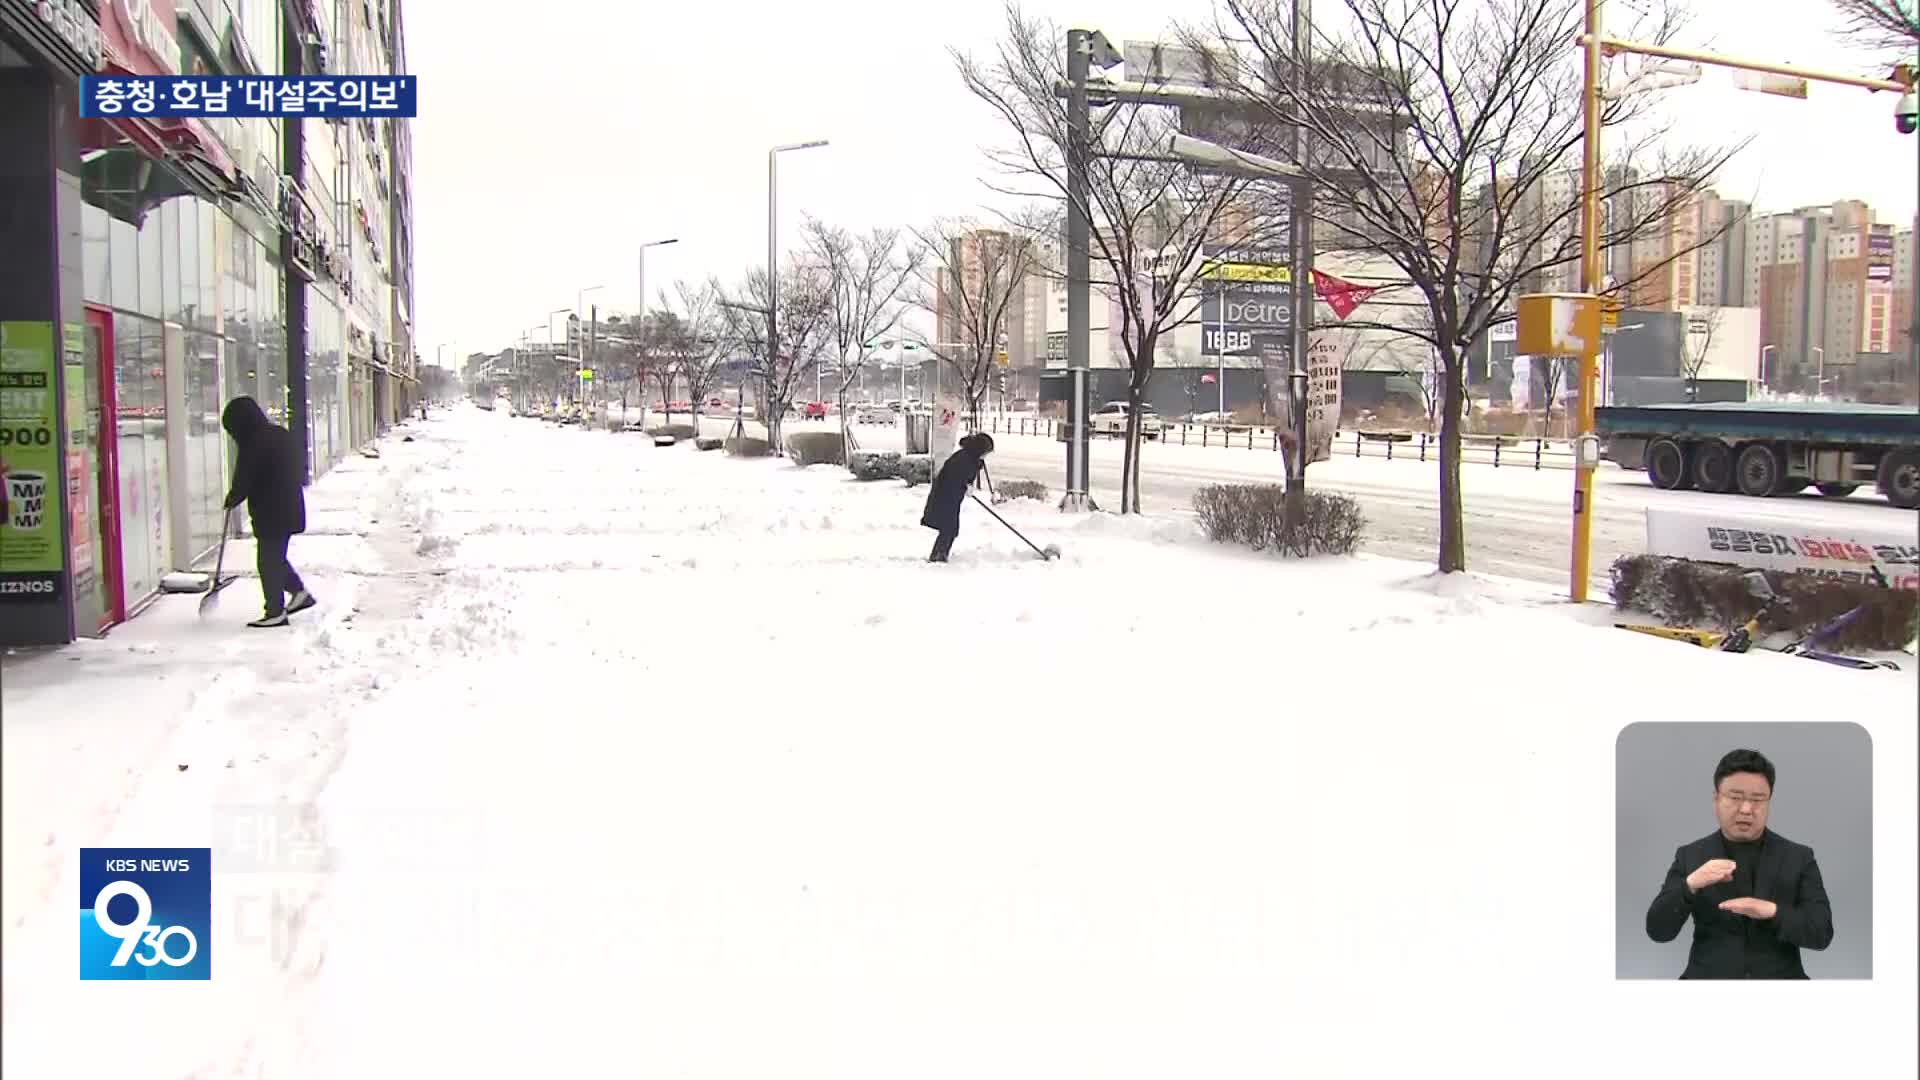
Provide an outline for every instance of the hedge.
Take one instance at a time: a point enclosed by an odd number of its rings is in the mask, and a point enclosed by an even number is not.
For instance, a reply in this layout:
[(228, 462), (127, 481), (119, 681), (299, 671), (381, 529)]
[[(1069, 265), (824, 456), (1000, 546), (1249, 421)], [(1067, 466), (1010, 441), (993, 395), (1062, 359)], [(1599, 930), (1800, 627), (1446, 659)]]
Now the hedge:
[(695, 439), (696, 448), (701, 451), (710, 451), (720, 449), (725, 441), (719, 437), (702, 436)]
[(1028, 499), (1044, 501), (1049, 493), (1045, 485), (1035, 481), (1020, 479), (1016, 479), (997, 485), (996, 489), (997, 501), (1004, 502), (1021, 499)]
[(1920, 592), (1799, 574), (1762, 570), (1776, 597), (1770, 604), (1754, 595), (1746, 582), (1747, 568), (1661, 556), (1641, 554), (1621, 557), (1611, 566), (1611, 590), (1616, 609), (1643, 612), (1670, 625), (1735, 629), (1766, 609), (1758, 629), (1763, 634), (1788, 633), (1800, 638), (1859, 605), (1867, 606), (1860, 617), (1821, 647), (1830, 651), (1901, 650), (1920, 632)]
[(647, 434), (655, 436), (671, 436), (677, 441), (689, 440), (698, 437), (698, 431), (694, 426), (683, 424), (667, 424), (657, 426), (647, 430)]
[(731, 455), (750, 458), (765, 457), (771, 453), (770, 445), (767, 440), (753, 437), (733, 437), (727, 439), (724, 444), (725, 451)]
[(1238, 484), (1206, 486), (1195, 493), (1194, 507), (1204, 531), (1214, 542), (1242, 544), (1256, 550), (1276, 549), (1300, 555), (1351, 554), (1362, 540), (1367, 522), (1357, 503), (1347, 496), (1317, 491), (1307, 492), (1305, 519), (1295, 524), (1287, 516), (1285, 486), (1276, 484)]
[(792, 433), (784, 440), (788, 456), (798, 465), (804, 467), (815, 465), (847, 465), (843, 436), (837, 431), (829, 432), (809, 431)]

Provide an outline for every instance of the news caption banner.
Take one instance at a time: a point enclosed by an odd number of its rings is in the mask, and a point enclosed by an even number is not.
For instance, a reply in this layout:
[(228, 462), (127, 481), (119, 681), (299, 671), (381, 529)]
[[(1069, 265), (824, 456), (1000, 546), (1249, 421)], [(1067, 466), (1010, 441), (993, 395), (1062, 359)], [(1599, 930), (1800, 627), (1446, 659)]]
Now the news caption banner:
[(1864, 584), (1873, 582), (1876, 568), (1891, 588), (1920, 589), (1920, 548), (1911, 529), (1876, 527), (1853, 523), (1835, 527), (1746, 515), (1647, 509), (1646, 516), (1648, 553), (1806, 575)]
[(211, 976), (211, 848), (81, 848), (80, 853), (80, 976), (82, 980), (209, 980)]
[(328, 117), (417, 117), (417, 85), (415, 75), (351, 75), (347, 76), (86, 76), (82, 78), (81, 115), (86, 118), (146, 117), (183, 118), (217, 116), (243, 118)]

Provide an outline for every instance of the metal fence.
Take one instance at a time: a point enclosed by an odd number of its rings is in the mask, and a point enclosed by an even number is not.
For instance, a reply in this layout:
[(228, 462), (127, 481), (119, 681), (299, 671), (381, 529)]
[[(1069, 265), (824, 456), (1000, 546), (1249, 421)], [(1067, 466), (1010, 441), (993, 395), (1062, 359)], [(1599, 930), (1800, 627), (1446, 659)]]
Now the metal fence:
[[(1462, 444), (1462, 463), (1533, 469), (1572, 469), (1574, 457), (1570, 444), (1562, 440), (1517, 436), (1465, 435)], [(1335, 456), (1412, 460), (1422, 462), (1438, 459), (1439, 436), (1424, 431), (1337, 431), (1332, 449)], [(1174, 423), (1162, 425), (1160, 440), (1169, 445), (1188, 445), (1226, 449), (1277, 452), (1282, 447), (1283, 432), (1272, 427)], [(990, 433), (1060, 439), (1064, 421), (1034, 416), (991, 416), (985, 426)]]

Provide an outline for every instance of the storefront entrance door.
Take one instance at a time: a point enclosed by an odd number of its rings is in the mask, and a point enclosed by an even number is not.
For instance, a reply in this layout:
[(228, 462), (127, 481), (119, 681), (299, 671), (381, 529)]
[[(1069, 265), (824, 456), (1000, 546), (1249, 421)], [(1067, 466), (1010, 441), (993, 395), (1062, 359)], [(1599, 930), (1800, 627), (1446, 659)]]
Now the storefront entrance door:
[[(115, 389), (113, 317), (107, 310), (89, 307), (86, 312), (85, 406), (95, 468), (91, 490), (89, 522), (92, 568), (97, 581), (88, 610), (76, 610), (76, 626), (100, 631), (125, 619), (120, 530), (118, 467), (118, 424)], [(81, 593), (76, 589), (77, 604)]]

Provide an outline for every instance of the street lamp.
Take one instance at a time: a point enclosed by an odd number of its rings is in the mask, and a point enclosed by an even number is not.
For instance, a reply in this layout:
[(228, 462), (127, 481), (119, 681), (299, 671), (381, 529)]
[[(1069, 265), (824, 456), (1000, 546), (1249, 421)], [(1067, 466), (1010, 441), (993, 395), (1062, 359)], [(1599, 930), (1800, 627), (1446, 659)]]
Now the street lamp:
[(645, 256), (647, 248), (669, 245), (679, 242), (677, 237), (641, 243), (638, 250), (638, 306), (636, 310), (640, 325), (636, 332), (643, 331), (645, 326), (645, 316), (647, 304), (647, 295), (645, 289)]
[(828, 145), (828, 140), (813, 140), (804, 142), (776, 145), (768, 151), (768, 208), (767, 263), (768, 290), (766, 307), (768, 364), (771, 369), (777, 355), (777, 308), (778, 302), (777, 245), (777, 169), (778, 155), (784, 152), (824, 147)]
[(1824, 393), (1824, 387), (1826, 380), (1824, 376), (1824, 348), (1812, 345), (1811, 350), (1816, 355), (1816, 397)]
[(1769, 389), (1768, 382), (1768, 354), (1775, 350), (1776, 346), (1770, 344), (1762, 347), (1760, 355), (1759, 380), (1763, 390)]

